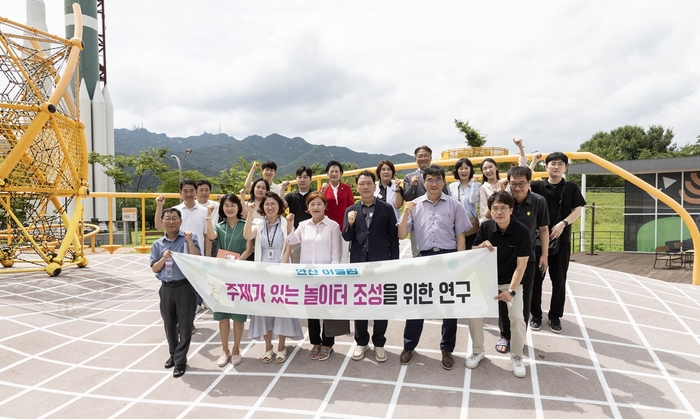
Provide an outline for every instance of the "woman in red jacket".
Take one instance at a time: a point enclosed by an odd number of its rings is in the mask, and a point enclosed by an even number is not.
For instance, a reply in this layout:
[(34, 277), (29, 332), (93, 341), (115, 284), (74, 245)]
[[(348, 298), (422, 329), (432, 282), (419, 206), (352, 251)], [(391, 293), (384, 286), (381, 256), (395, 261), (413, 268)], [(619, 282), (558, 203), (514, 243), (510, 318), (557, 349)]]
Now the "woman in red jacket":
[[(327, 202), (327, 206), (326, 215), (332, 220), (338, 223), (341, 231), (343, 231), (344, 216), (346, 209), (354, 204), (354, 197), (352, 189), (349, 185), (345, 184), (340, 181), (343, 171), (341, 163), (335, 160), (330, 160), (326, 166), (326, 173), (329, 179), (329, 183), (323, 185), (322, 192), (326, 198)], [(341, 263), (348, 262), (348, 242), (343, 241), (341, 257)]]

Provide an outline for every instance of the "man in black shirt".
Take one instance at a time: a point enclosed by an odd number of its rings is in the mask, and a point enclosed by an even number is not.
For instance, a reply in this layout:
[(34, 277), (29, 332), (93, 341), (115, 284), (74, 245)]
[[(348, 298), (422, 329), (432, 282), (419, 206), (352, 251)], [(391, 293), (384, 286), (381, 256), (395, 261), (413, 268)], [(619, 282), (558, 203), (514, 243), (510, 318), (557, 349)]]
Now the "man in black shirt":
[[(508, 171), (507, 178), (514, 201), (513, 217), (525, 225), (529, 229), (531, 240), (531, 251), (526, 270), (522, 280), (523, 290), (523, 313), (526, 329), (529, 319), (533, 284), (535, 275), (541, 276), (548, 266), (549, 221), (548, 210), (546, 201), (542, 196), (530, 191), (530, 184), (532, 173), (530, 168), (523, 166), (514, 166)], [(499, 303), (499, 324), (501, 332), (501, 337), (496, 346), (496, 350), (507, 354), (511, 337), (508, 310), (504, 303)], [(534, 247), (539, 244), (538, 250)]]
[[(544, 197), (547, 202), (550, 222), (550, 240), (559, 239), (558, 251), (550, 250), (548, 258), (550, 278), (552, 282), (552, 294), (548, 315), (551, 331), (555, 333), (562, 333), (561, 319), (564, 310), (566, 282), (569, 263), (571, 245), (570, 241), (571, 229), (570, 224), (579, 218), (583, 207), (586, 203), (577, 185), (571, 182), (567, 182), (562, 178), (568, 166), (568, 157), (562, 152), (549, 153), (545, 160), (545, 166), (549, 176), (548, 180), (531, 182), (532, 191)], [(542, 278), (536, 278), (533, 285), (533, 292), (531, 304), (531, 310), (532, 318), (529, 324), (533, 331), (541, 329), (542, 315), (541, 303), (542, 297)]]
[[(514, 202), (513, 197), (505, 191), (498, 191), (488, 198), (488, 206), (492, 217), (480, 225), (473, 248), (487, 248), (491, 251), (497, 250), (497, 273), (499, 294), (494, 298), (506, 304), (512, 330), (511, 361), (514, 375), (519, 378), (526, 377), (526, 369), (522, 360), (525, 335), (525, 324), (523, 316), (523, 288), (521, 283), (532, 248), (530, 234), (526, 226), (512, 217)], [(483, 339), (483, 321), (479, 319), (470, 319), (469, 328), (473, 342), (472, 346), (473, 352), (467, 359), (466, 366), (471, 369), (477, 367), (480, 361), (484, 358)]]
[[(310, 219), (311, 215), (307, 211), (306, 201), (306, 196), (309, 192), (309, 189), (312, 176), (312, 169), (306, 166), (300, 166), (296, 171), (296, 176), (298, 191), (288, 193), (284, 198), (288, 206), (289, 213), (294, 215), (294, 228), (296, 229), (300, 222)], [(300, 259), (300, 245), (297, 244), (292, 247), (291, 259), (291, 263), (299, 263)]]

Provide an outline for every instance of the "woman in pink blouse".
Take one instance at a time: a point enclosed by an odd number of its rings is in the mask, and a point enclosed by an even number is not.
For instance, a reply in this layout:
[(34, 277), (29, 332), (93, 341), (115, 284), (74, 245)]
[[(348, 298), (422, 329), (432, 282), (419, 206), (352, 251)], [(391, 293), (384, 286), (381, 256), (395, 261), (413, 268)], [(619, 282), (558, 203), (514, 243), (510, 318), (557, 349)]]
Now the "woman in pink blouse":
[[(288, 235), (286, 240), (289, 245), (300, 244), (300, 264), (324, 264), (339, 263), (341, 256), (341, 235), (338, 223), (326, 216), (327, 203), (326, 196), (317, 191), (308, 194), (306, 198), (306, 205), (312, 218), (300, 223), (295, 231)], [(333, 350), (334, 336), (326, 336), (326, 323), (322, 332), (320, 319), (308, 319), (308, 325), (310, 341), (313, 346), (310, 355), (311, 359), (323, 361), (329, 358)], [(282, 259), (283, 263), (288, 260), (291, 252), (291, 245)], [(289, 214), (287, 221), (293, 221), (293, 215)]]

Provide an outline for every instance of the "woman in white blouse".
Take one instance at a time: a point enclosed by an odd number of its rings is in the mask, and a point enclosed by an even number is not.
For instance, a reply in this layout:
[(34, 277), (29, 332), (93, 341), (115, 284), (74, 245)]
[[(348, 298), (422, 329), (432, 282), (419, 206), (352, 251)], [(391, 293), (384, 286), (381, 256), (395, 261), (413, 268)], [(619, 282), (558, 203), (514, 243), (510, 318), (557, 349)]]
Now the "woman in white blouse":
[(482, 175), (482, 184), (479, 189), (479, 196), (480, 222), (482, 223), (487, 220), (486, 214), (488, 210), (488, 206), (487, 201), (490, 196), (499, 190), (498, 182), (500, 178), (497, 162), (491, 158), (487, 158), (482, 161), (481, 167)]
[(375, 173), (378, 179), (374, 194), (377, 198), (392, 205), (394, 209), (397, 221), (400, 219), (399, 209), (403, 206), (404, 200), (402, 195), (403, 191), (400, 185), (400, 180), (394, 178), (396, 171), (394, 164), (388, 160), (381, 160), (376, 169)]
[(479, 199), (479, 193), (480, 185), (476, 179), (472, 162), (466, 158), (462, 158), (456, 162), (453, 173), (456, 181), (450, 184), (448, 188), (449, 195), (458, 200), (467, 213), (473, 228), (465, 232), (466, 240), (466, 248), (471, 249), (477, 231), (479, 226), (479, 220), (477, 216), (476, 204)]

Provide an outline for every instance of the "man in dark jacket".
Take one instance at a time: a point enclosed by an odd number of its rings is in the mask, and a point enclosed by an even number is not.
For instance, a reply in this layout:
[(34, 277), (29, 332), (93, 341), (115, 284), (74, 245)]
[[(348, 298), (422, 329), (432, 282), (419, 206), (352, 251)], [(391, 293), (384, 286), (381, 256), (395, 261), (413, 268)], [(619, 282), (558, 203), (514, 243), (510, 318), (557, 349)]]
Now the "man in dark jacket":
[[(399, 246), (397, 222), (393, 206), (378, 199), (373, 195), (376, 187), (374, 174), (366, 170), (357, 175), (357, 190), (361, 197), (360, 201), (347, 208), (344, 217), (344, 227), (342, 233), (343, 238), (350, 243), (350, 263), (357, 263), (399, 259)], [(386, 341), (385, 334), (388, 324), (388, 320), (374, 320), (372, 339), (375, 349), (375, 359), (379, 362), (385, 362), (387, 357), (384, 345)], [(368, 320), (355, 320), (355, 340), (357, 344), (352, 356), (353, 360), (361, 360), (369, 347)]]

